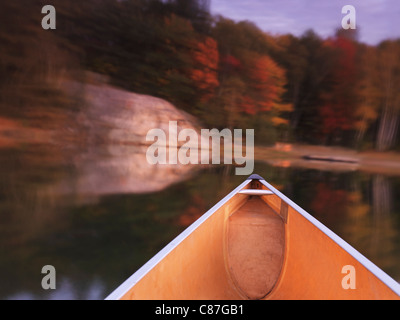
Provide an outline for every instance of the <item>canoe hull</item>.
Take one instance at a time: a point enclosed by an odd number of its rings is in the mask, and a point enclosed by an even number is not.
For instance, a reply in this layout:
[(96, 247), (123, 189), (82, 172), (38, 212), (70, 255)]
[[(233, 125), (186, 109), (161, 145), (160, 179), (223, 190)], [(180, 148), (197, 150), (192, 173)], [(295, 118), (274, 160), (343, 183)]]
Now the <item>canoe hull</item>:
[[(400, 299), (400, 285), (348, 244), (264, 180), (255, 181), (247, 180), (216, 205), (174, 240), (108, 297), (107, 299), (140, 300), (204, 300), (275, 299), (289, 300), (311, 299)], [(240, 276), (241, 269), (240, 261), (232, 262), (230, 249), (232, 245), (229, 232), (229, 224), (234, 214), (255, 197), (263, 201), (282, 220), (284, 251), (279, 270), (271, 272), (267, 264), (261, 265), (267, 273), (273, 274), (276, 278), (265, 296), (260, 293), (261, 288), (248, 295), (243, 288), (247, 288), (244, 277)], [(251, 195), (255, 192), (240, 192), (245, 189), (254, 189), (255, 184), (259, 190), (272, 191)], [(355, 287), (348, 288), (347, 281), (355, 282)], [(237, 256), (245, 262), (246, 256), (241, 253)], [(260, 277), (260, 267), (254, 272)]]

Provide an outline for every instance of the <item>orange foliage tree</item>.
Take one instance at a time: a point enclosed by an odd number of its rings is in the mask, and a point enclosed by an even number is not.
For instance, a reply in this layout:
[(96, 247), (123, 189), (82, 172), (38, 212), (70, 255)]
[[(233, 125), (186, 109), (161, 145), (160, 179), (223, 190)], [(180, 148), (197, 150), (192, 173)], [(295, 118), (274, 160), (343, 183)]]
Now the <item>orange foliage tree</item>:
[(285, 91), (286, 79), (285, 70), (278, 65), (272, 58), (267, 55), (259, 55), (251, 60), (249, 71), (249, 80), (250, 96), (246, 96), (242, 105), (243, 111), (248, 114), (254, 115), (261, 112), (266, 112), (270, 114), (271, 123), (276, 126), (288, 124), (287, 120), (281, 117), (280, 116), (282, 112), (288, 112), (292, 111), (292, 105), (282, 103), (282, 96)]
[(277, 65), (269, 56), (264, 55), (256, 58), (252, 64), (252, 68), (250, 70), (251, 87), (254, 89), (254, 93), (257, 98), (255, 103), (257, 107), (256, 110), (261, 111), (271, 111), (276, 103), (280, 102), (280, 98), (284, 91), (285, 79), (284, 70)]
[(196, 87), (200, 90), (202, 94), (200, 98), (202, 102), (206, 102), (215, 94), (215, 89), (219, 86), (218, 75), (219, 55), (217, 43), (213, 38), (208, 37), (203, 41), (197, 41), (194, 46), (194, 51), (192, 56), (194, 61), (194, 67), (190, 71), (190, 77), (194, 82)]

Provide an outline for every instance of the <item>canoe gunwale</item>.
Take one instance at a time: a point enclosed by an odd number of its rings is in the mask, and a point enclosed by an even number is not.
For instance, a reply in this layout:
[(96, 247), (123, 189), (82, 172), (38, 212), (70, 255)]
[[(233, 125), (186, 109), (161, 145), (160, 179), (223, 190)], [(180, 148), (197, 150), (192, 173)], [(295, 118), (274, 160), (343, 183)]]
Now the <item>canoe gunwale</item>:
[(327, 236), (349, 254), (393, 291), (395, 293), (400, 296), (400, 284), (397, 282), (382, 270), (348, 243), (307, 212), (275, 188), (270, 184), (264, 180), (258, 180), (267, 188), (280, 198), (282, 202), (284, 202), (307, 220)]
[(119, 300), (138, 282), (159, 263), (172, 251), (192, 233), (218, 210), (222, 207), (232, 198), (248, 185), (250, 184), (251, 180), (246, 180), (221, 200), (214, 206), (180, 234), (173, 240), (169, 243), (131, 276), (125, 281), (115, 290), (111, 294), (104, 299), (106, 300)]

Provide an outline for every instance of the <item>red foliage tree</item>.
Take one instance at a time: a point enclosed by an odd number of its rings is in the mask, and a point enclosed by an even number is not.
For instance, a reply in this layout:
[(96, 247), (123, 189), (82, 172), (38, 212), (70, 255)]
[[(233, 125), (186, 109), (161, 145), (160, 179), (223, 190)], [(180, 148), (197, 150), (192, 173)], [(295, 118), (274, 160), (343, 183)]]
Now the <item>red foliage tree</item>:
[(326, 45), (334, 49), (337, 54), (337, 60), (330, 76), (331, 86), (331, 90), (323, 95), (323, 104), (319, 109), (319, 113), (321, 120), (321, 131), (325, 137), (329, 137), (335, 140), (343, 138), (342, 132), (353, 129), (355, 121), (355, 116), (357, 100), (356, 95), (356, 88), (357, 74), (355, 56), (356, 58), (356, 46), (354, 42), (348, 39), (340, 36), (327, 42)]

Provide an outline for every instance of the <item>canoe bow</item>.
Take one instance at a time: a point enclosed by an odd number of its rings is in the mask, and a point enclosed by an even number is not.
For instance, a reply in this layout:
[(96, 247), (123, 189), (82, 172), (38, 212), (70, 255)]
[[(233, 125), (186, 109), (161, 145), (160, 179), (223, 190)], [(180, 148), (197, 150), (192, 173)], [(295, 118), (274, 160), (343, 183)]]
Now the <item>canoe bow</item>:
[[(383, 271), (341, 238), (280, 192), (258, 175), (252, 175), (184, 231), (105, 299), (110, 300), (126, 299), (145, 300), (197, 300), (280, 299), (284, 300), (303, 299), (400, 299), (400, 285)], [(346, 283), (353, 280), (355, 285), (349, 288)], [(354, 274), (345, 272), (350, 269)]]

